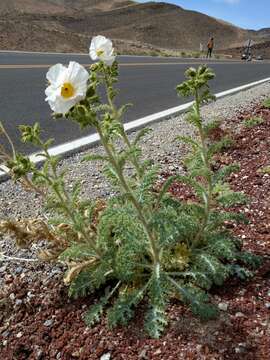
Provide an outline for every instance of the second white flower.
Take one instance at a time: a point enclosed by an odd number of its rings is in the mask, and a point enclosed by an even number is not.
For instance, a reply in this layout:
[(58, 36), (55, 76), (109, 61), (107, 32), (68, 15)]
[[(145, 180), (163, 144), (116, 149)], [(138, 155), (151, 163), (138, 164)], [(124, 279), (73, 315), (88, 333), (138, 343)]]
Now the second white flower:
[(113, 45), (111, 40), (103, 36), (99, 35), (92, 39), (90, 47), (89, 52), (91, 59), (95, 61), (99, 60), (103, 61), (106, 65), (111, 66), (115, 60), (114, 51)]

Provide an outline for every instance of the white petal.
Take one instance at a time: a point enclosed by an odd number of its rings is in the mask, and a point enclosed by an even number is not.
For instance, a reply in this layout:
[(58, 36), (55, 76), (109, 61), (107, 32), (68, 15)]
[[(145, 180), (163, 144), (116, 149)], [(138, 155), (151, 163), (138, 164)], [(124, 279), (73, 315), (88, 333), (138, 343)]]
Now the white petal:
[(97, 59), (98, 61), (98, 55), (97, 57), (96, 49), (94, 48), (90, 49), (92, 48), (90, 48), (89, 54), (92, 60), (96, 61)]
[(45, 101), (48, 101), (49, 99), (54, 101), (57, 95), (57, 88), (53, 86), (49, 86), (45, 89), (45, 93), (46, 97)]
[(81, 100), (84, 99), (86, 95), (87, 89), (87, 84), (81, 83), (77, 85), (76, 88), (76, 97), (81, 97), (80, 101)]
[(110, 50), (109, 56), (113, 56), (116, 57), (112, 54), (114, 54), (114, 48), (112, 46), (111, 52)]
[(62, 97), (63, 96), (58, 96), (55, 101), (48, 101), (50, 106), (53, 111), (59, 114), (65, 114), (79, 101), (76, 97), (67, 100)]
[(104, 42), (103, 46), (102, 44), (102, 49), (104, 49), (104, 51), (108, 54), (110, 54), (112, 50), (113, 46), (111, 40), (107, 39), (106, 38), (106, 42)]
[(61, 64), (57, 64), (53, 66), (48, 70), (48, 71), (46, 75), (47, 80), (51, 83), (55, 83), (59, 81), (59, 77), (66, 71), (66, 67)]
[(89, 78), (89, 74), (85, 68), (83, 66), (76, 62), (70, 62), (67, 70), (67, 74), (69, 82), (71, 82), (76, 88), (76, 84), (81, 84), (79, 83), (87, 84), (87, 82)]
[(93, 45), (96, 49), (99, 48), (105, 44), (107, 40), (107, 38), (101, 35), (97, 35), (99, 36), (95, 36), (92, 40)]
[(101, 59), (106, 65), (111, 66), (115, 60), (115, 56), (102, 56)]

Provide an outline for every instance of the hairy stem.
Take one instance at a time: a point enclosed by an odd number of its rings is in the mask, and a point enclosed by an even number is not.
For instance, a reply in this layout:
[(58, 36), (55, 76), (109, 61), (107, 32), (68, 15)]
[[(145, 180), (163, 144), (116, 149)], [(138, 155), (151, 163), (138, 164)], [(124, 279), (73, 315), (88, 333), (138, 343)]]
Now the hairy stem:
[(1, 131), (4, 135), (8, 141), (8, 143), (9, 143), (12, 150), (12, 153), (14, 160), (16, 156), (16, 153), (14, 145), (9, 135), (5, 129), (1, 122), (0, 123), (0, 129)]
[(149, 227), (148, 223), (144, 215), (143, 210), (141, 206), (134, 195), (127, 182), (123, 174), (122, 170), (119, 166), (117, 160), (115, 156), (108, 145), (107, 141), (103, 134), (101, 127), (97, 124), (97, 131), (100, 137), (102, 145), (103, 145), (111, 164), (113, 167), (118, 177), (121, 186), (123, 191), (127, 194), (129, 198), (137, 212), (138, 217), (148, 237), (151, 247), (152, 256), (155, 264), (159, 264), (159, 252), (154, 235)]
[[(69, 217), (75, 226), (79, 231), (86, 242), (89, 243), (92, 248), (98, 256), (99, 258), (103, 257), (101, 252), (97, 247), (94, 241), (90, 235), (85, 231), (84, 226), (81, 226), (80, 222), (79, 224), (74, 213), (71, 206), (71, 201), (67, 192), (64, 186), (64, 183), (61, 188), (62, 192), (59, 190), (57, 186), (54, 186), (56, 180), (57, 182), (58, 178), (58, 177), (54, 164), (51, 164), (52, 174), (51, 186), (55, 194), (58, 198), (64, 209), (66, 213)], [(50, 159), (50, 155), (47, 149), (45, 147), (44, 152), (47, 158)]]
[[(10, 156), (1, 146), (0, 151), (0, 159), (1, 159), (5, 162), (11, 161), (15, 159), (16, 155), (15, 148), (13, 143), (11, 139), (1, 123), (0, 121), (0, 129), (1, 131), (5, 136), (8, 140), (12, 149), (13, 156)], [(33, 190), (40, 195), (44, 196), (46, 195), (44, 191), (36, 186), (29, 178), (28, 175), (24, 175), (19, 181), (28, 189), (32, 189)], [(10, 168), (6, 167), (8, 170), (3, 169), (6, 173), (6, 174), (10, 176)]]
[[(194, 240), (193, 244), (194, 248), (201, 240), (203, 236), (206, 225), (207, 226), (209, 218), (212, 200), (212, 192), (213, 188), (212, 179), (212, 175), (205, 177), (207, 184), (207, 189), (205, 199), (204, 198), (205, 204), (205, 210), (203, 219), (199, 230)], [(198, 125), (199, 136), (201, 144), (202, 154), (202, 159), (205, 167), (210, 175), (211, 173), (211, 166), (208, 157), (208, 151), (207, 144), (202, 124), (201, 119), (200, 108), (199, 93), (197, 88), (195, 91), (195, 103), (197, 115), (199, 120)]]
[[(114, 119), (117, 119), (122, 126), (122, 133), (121, 135), (124, 142), (127, 146), (129, 150), (133, 147), (132, 146), (124, 129), (121, 119), (119, 119), (119, 114), (117, 109), (114, 103), (114, 101), (109, 91), (109, 87), (113, 87), (112, 86), (111, 82), (107, 74), (105, 74), (105, 81), (106, 87), (107, 99), (112, 111), (112, 115)], [(141, 178), (143, 174), (143, 170), (140, 165), (135, 155), (132, 154), (131, 157), (132, 164), (133, 164), (136, 170), (139, 179)]]

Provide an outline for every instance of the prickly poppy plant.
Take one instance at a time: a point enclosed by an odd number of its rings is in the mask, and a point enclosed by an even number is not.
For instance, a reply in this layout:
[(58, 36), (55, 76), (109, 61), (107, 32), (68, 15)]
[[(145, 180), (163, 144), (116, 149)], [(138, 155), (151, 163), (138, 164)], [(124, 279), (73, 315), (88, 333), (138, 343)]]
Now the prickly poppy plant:
[[(151, 337), (159, 338), (167, 324), (166, 308), (171, 298), (176, 298), (191, 308), (194, 314), (206, 320), (218, 316), (218, 310), (210, 301), (208, 291), (214, 285), (222, 286), (230, 276), (239, 276), (242, 280), (251, 275), (249, 268), (259, 265), (258, 258), (241, 250), (241, 241), (232, 236), (224, 225), (224, 221), (245, 221), (244, 217), (229, 211), (231, 205), (248, 201), (241, 193), (234, 193), (225, 182), (227, 176), (238, 168), (234, 163), (215, 172), (213, 168), (214, 154), (225, 146), (226, 139), (216, 143), (208, 142), (208, 133), (215, 124), (203, 125), (200, 112), (201, 105), (213, 99), (208, 83), (214, 76), (213, 72), (205, 66), (186, 70), (186, 80), (176, 88), (180, 96), (193, 96), (195, 100), (186, 118), (197, 130), (198, 138), (178, 137), (192, 148), (186, 161), (186, 175), (169, 177), (157, 192), (159, 168), (150, 161), (143, 161), (140, 140), (150, 129), (140, 130), (134, 140), (130, 141), (123, 127), (122, 118), (128, 106), (118, 108), (115, 104), (118, 69), (111, 42), (100, 36), (94, 39), (89, 52), (99, 61), (90, 67), (89, 74), (78, 64), (70, 63), (68, 68), (58, 65), (51, 68), (46, 76), (50, 82), (46, 91), (47, 100), (53, 110), (78, 123), (82, 128), (91, 127), (97, 130), (105, 155), (86, 155), (83, 161), (103, 161), (103, 171), (117, 194), (106, 200), (80, 199), (80, 184), (75, 185), (71, 192), (66, 189), (64, 179), (65, 174), (58, 170), (59, 159), (50, 155), (49, 148), (51, 141), (42, 142), (39, 125), (21, 127), (22, 141), (37, 145), (41, 148), (45, 163), (41, 168), (32, 163), (29, 158), (16, 152), (13, 146), (13, 154), (2, 153), (2, 157), (14, 181), (20, 181), (30, 190), (39, 192), (52, 215), (49, 220), (39, 219), (21, 221), (7, 220), (1, 222), (0, 231), (12, 234), (16, 239), (18, 246), (27, 247), (38, 240), (47, 240), (47, 249), (40, 251), (39, 258), (45, 261), (63, 261), (68, 267), (63, 281), (69, 286), (69, 295), (76, 298), (85, 296), (98, 290), (102, 295), (97, 303), (88, 309), (85, 315), (87, 325), (93, 325), (106, 313), (109, 326), (126, 325), (133, 317), (137, 306), (143, 301), (148, 304), (145, 314), (145, 329)], [(187, 202), (176, 199), (167, 191), (176, 180), (192, 187), (197, 200)], [(99, 88), (105, 88), (106, 100), (102, 103)], [(126, 172), (127, 166), (132, 168), (132, 174)], [(2, 127), (3, 135), (7, 135)]]

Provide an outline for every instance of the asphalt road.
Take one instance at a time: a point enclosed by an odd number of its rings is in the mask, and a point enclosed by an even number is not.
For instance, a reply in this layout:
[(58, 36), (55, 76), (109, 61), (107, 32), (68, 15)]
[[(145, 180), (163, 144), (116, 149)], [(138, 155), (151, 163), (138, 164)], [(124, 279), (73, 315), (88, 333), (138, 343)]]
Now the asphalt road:
[[(49, 66), (59, 62), (64, 63), (74, 60), (86, 65), (90, 63), (89, 55), (51, 54), (43, 54), (0, 52), (0, 118), (15, 143), (17, 149), (26, 153), (30, 153), (37, 150), (19, 143), (18, 124), (32, 124), (39, 120), (44, 131), (44, 138), (53, 137), (57, 145), (91, 133), (91, 128), (82, 132), (75, 123), (62, 119), (58, 121), (51, 119), (49, 106), (44, 100), (44, 92), (46, 85), (45, 76)], [(176, 85), (183, 81), (185, 69), (191, 65), (195, 66), (205, 60), (147, 57), (132, 57), (122, 56), (118, 58), (120, 65), (120, 76), (118, 85), (120, 92), (117, 104), (132, 103), (133, 107), (128, 112), (125, 121), (130, 121), (185, 103), (188, 99), (181, 99), (177, 97), (175, 90)], [(212, 91), (216, 93), (255, 81), (270, 77), (270, 64), (266, 62), (246, 63), (235, 61), (214, 61), (207, 61), (216, 73), (216, 79), (211, 82)]]

